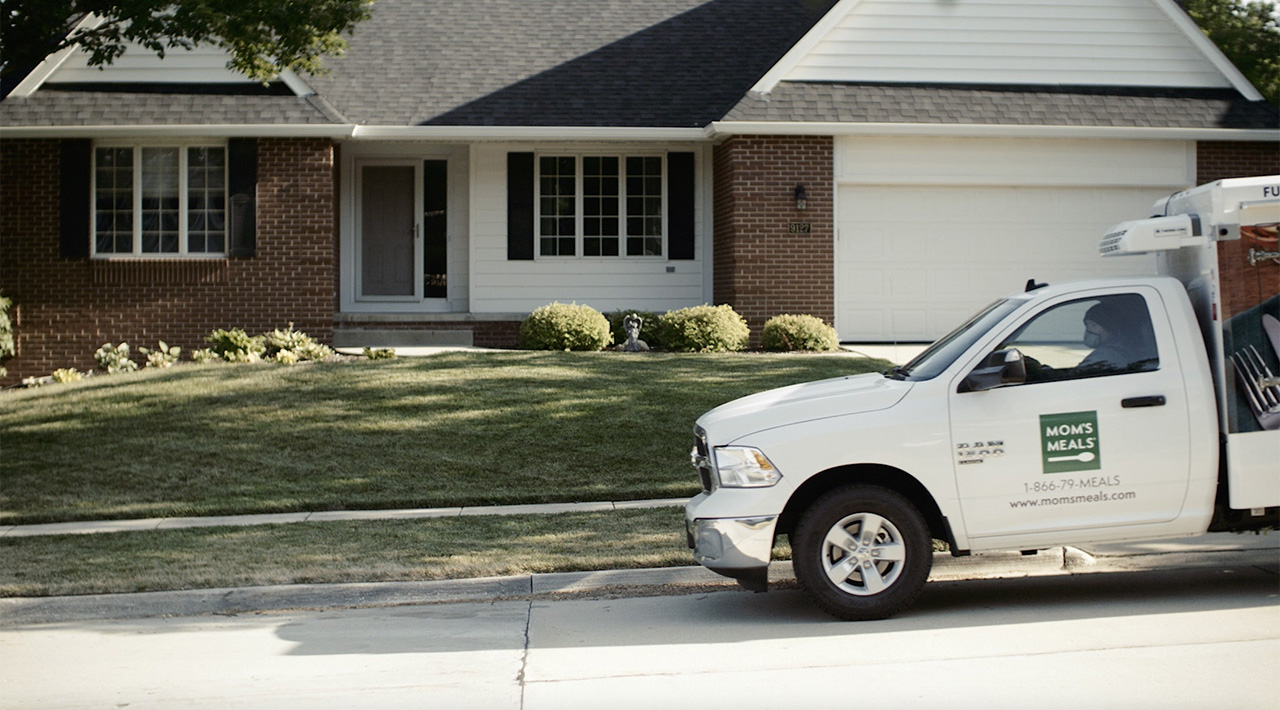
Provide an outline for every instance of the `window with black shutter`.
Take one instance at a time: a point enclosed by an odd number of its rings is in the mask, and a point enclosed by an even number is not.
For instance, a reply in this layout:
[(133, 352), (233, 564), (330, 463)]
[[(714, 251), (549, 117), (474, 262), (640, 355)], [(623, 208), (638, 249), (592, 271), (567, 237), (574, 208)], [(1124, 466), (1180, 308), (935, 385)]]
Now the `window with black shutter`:
[(61, 161), (61, 213), (62, 253), (65, 258), (158, 257), (253, 257), (255, 249), (256, 140), (235, 139), (223, 142), (205, 140), (145, 143), (63, 141)]
[(508, 259), (561, 258), (651, 258), (694, 259), (696, 178), (693, 152), (638, 154), (558, 153), (511, 153), (508, 157)]

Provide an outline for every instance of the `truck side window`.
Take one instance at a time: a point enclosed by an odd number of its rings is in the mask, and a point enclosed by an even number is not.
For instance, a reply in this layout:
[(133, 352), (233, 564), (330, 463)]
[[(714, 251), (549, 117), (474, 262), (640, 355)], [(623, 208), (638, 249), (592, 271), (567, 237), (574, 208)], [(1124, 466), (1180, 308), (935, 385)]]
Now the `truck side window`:
[(1157, 370), (1159, 362), (1149, 311), (1143, 298), (1135, 293), (1082, 299), (1057, 305), (1037, 315), (1000, 345), (1000, 349), (1017, 348), (1026, 358), (1028, 383), (1074, 379)]

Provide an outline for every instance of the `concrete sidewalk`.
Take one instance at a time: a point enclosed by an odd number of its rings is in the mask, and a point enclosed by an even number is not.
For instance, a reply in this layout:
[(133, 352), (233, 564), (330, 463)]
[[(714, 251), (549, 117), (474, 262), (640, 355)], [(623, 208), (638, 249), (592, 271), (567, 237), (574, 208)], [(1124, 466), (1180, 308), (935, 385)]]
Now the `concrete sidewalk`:
[(265, 525), (310, 522), (458, 517), (496, 515), (552, 514), (575, 512), (591, 512), (681, 506), (688, 502), (687, 498), (630, 501), (541, 504), (381, 510), (351, 510), (227, 516), (132, 519), (21, 525), (0, 527), (0, 537), (17, 537), (88, 534), (134, 531), (180, 529), (208, 527)]
[[(304, 609), (327, 609), (602, 596), (650, 596), (738, 590), (736, 583), (700, 567), (667, 568), (522, 575), (492, 578), (436, 581), (298, 585), (56, 597), (0, 599), (0, 628), (83, 620), (265, 613)], [(1280, 534), (1265, 535), (1214, 533), (1190, 538), (1145, 542), (1054, 547), (1029, 556), (1014, 552), (981, 553), (958, 558), (936, 552), (930, 582), (1159, 570), (1210, 568), (1230, 569), (1257, 568), (1280, 579)], [(775, 562), (771, 568), (771, 586), (794, 586), (794, 574), (789, 562)]]

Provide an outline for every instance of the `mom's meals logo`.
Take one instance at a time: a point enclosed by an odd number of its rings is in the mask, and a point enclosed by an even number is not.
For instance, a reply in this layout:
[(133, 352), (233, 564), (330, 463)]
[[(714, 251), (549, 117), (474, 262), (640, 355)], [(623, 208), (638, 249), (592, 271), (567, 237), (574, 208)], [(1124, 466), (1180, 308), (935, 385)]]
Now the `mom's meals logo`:
[(1043, 473), (1047, 474), (1094, 470), (1101, 469), (1100, 439), (1096, 411), (1040, 415)]

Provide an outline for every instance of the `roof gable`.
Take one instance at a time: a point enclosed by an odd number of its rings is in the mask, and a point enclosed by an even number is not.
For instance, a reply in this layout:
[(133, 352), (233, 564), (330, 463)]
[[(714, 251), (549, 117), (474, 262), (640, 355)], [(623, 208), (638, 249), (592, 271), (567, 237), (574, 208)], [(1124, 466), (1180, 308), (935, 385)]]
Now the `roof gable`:
[(1172, 0), (1057, 0), (1048, 3), (1025, 0), (841, 0), (753, 89), (768, 93), (781, 81), (926, 84), (970, 84), (1168, 87), (1199, 89), (1234, 88), (1253, 101), (1262, 98)]
[[(208, 44), (199, 45), (190, 49), (175, 47), (167, 49), (163, 59), (152, 50), (136, 43), (128, 42), (124, 53), (108, 65), (97, 67), (89, 65), (89, 53), (78, 47), (69, 47), (48, 57), (17, 85), (9, 95), (17, 97), (30, 96), (43, 87), (84, 87), (102, 91), (124, 86), (153, 85), (167, 87), (222, 87), (228, 89), (242, 87), (250, 93), (256, 93), (261, 83), (229, 68), (230, 56), (224, 49)], [(306, 96), (314, 93), (306, 83), (292, 71), (286, 70), (277, 78), (293, 95)], [(95, 26), (103, 21), (90, 13), (76, 27)]]
[(73, 51), (61, 66), (46, 79), (46, 84), (65, 83), (95, 84), (100, 83), (180, 83), (213, 84), (254, 83), (251, 79), (227, 68), (229, 56), (223, 49), (209, 45), (201, 45), (189, 50), (178, 48), (168, 49), (163, 60), (152, 51), (131, 43), (127, 51), (108, 66), (101, 68), (88, 65), (89, 54), (81, 49)]

